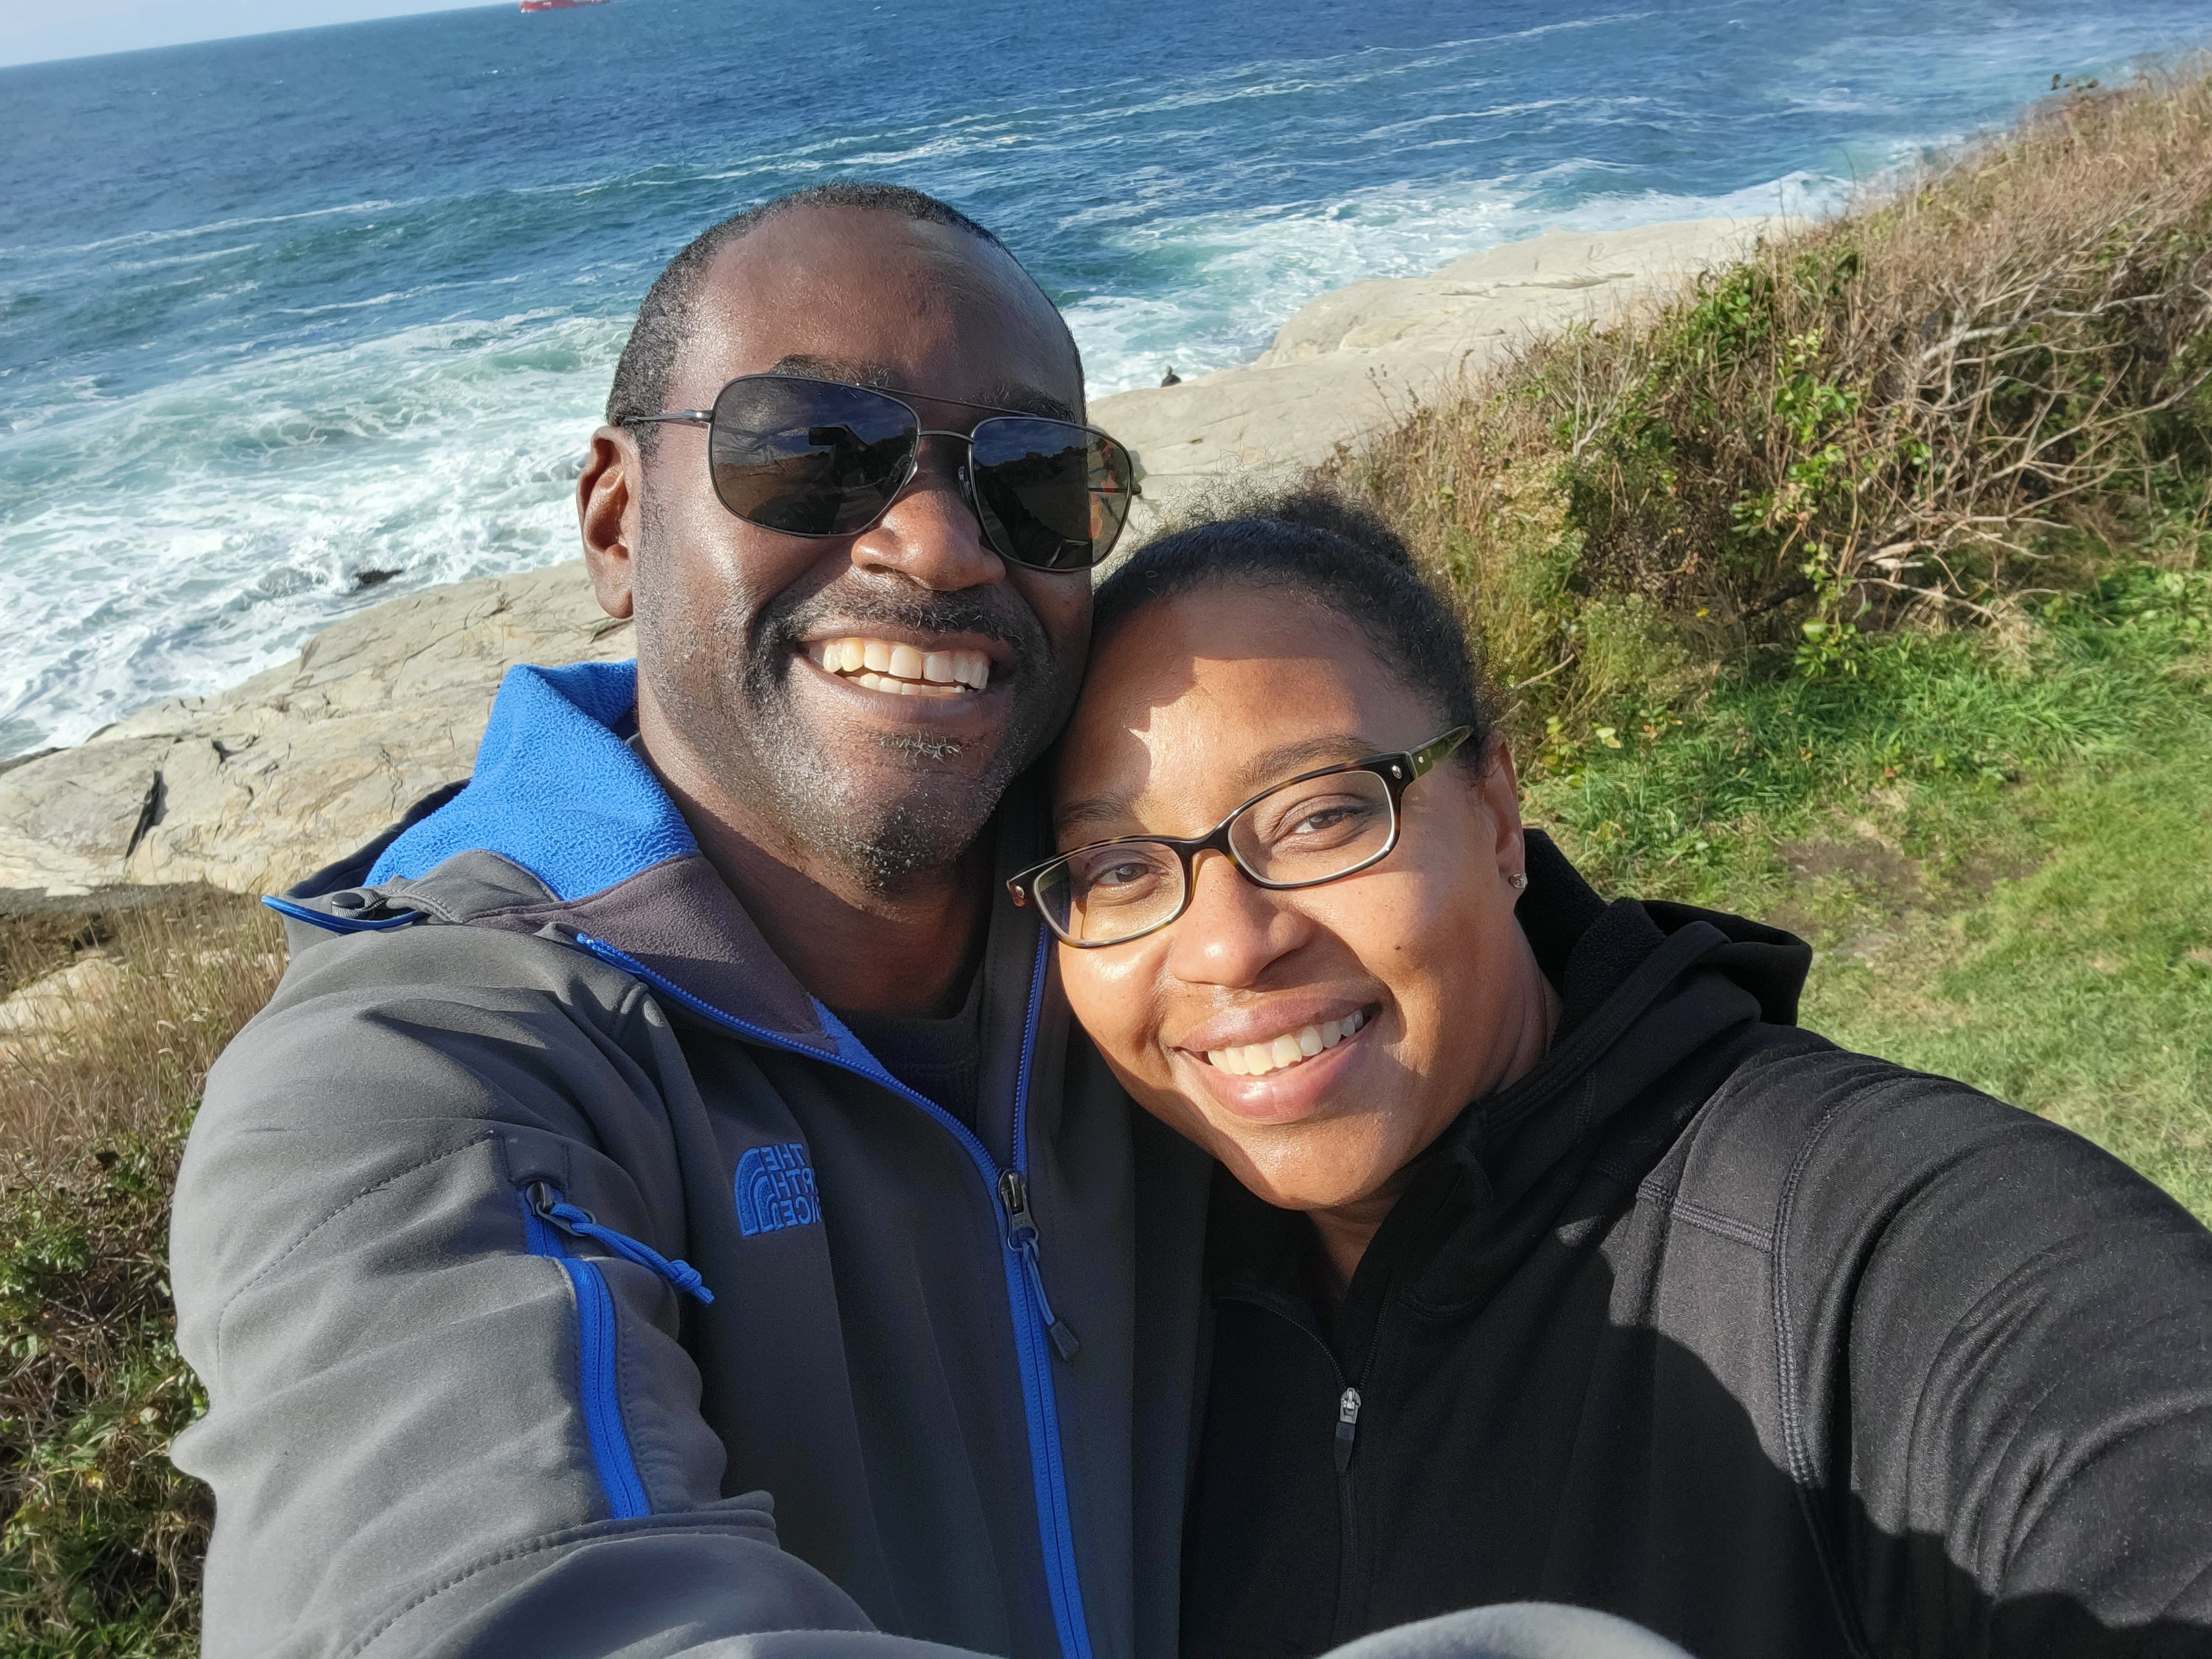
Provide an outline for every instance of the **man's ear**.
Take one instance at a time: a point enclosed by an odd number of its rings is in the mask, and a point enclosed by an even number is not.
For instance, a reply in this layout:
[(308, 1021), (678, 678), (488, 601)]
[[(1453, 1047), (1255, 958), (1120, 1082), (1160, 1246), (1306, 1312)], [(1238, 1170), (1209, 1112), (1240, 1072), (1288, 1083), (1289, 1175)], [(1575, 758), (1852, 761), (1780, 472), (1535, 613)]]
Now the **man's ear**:
[(1517, 778), (1509, 742), (1502, 733), (1493, 734), (1476, 790), (1494, 825), (1494, 852), (1500, 877), (1510, 882), (1514, 877), (1525, 875), (1525, 848), (1518, 806)]
[(577, 484), (577, 509), (586, 562), (599, 602), (610, 617), (626, 619), (633, 615), (635, 594), (635, 554), (640, 523), (642, 483), (642, 460), (632, 434), (618, 427), (601, 426), (595, 432)]

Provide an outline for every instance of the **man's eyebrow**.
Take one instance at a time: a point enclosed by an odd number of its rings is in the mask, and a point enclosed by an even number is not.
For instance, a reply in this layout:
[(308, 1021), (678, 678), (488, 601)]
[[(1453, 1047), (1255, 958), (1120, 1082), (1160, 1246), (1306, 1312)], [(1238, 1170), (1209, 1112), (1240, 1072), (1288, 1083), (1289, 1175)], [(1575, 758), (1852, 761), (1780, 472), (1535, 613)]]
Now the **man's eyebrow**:
[[(1230, 775), (1239, 801), (1304, 772), (1388, 751), (1358, 734), (1336, 733), (1284, 744), (1250, 758)], [(1127, 794), (1106, 792), (1073, 801), (1054, 812), (1054, 830), (1063, 837), (1078, 826), (1126, 823), (1133, 815), (1132, 802)], [(1126, 833), (1146, 833), (1141, 828)]]
[[(925, 401), (957, 401), (940, 398), (927, 388), (905, 386), (898, 374), (885, 365), (830, 358), (804, 353), (788, 355), (778, 361), (769, 372), (813, 377), (861, 386), (895, 393), (903, 392)], [(966, 404), (969, 407), (988, 406), (1080, 424), (1081, 415), (1064, 402), (1035, 387), (1006, 380), (992, 386), (980, 402)]]

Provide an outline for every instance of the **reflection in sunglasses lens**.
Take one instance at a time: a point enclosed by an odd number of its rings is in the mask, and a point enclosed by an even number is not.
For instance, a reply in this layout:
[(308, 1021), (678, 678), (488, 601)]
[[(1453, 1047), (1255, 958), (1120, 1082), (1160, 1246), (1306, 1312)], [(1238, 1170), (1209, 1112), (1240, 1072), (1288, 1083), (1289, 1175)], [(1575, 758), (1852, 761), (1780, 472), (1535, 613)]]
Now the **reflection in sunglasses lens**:
[(918, 425), (911, 411), (896, 400), (867, 389), (777, 377), (754, 377), (732, 382), (716, 402), (710, 444), (710, 461), (715, 493), (726, 508), (746, 521), (783, 532), (819, 536), (855, 532), (873, 520), (904, 483), (915, 450)]
[(1093, 563), (1110, 548), (1127, 514), (1129, 482), (1119, 453), (1083, 428), (1053, 420), (997, 417), (979, 423), (973, 435), (977, 507), (993, 544), (1020, 562), (1047, 569), (1082, 568)]

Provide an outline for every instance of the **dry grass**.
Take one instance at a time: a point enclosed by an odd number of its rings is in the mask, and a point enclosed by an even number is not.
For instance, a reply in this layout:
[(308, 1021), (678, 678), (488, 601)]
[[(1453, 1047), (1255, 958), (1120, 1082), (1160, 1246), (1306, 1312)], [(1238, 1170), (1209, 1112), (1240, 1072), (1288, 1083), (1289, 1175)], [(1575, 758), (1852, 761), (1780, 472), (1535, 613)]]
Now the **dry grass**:
[(2089, 573), (2063, 568), (2081, 538), (2128, 537), (2183, 472), (2199, 470), (2212, 443), (2212, 88), (2202, 70), (2067, 100), (1929, 175), (1905, 181), (1845, 218), (1768, 243), (1650, 314), (1540, 343), (1343, 463), (1346, 477), (1376, 499), (1465, 599), (1498, 674), (1520, 696), (1522, 734), (1683, 702), (1714, 665), (1781, 647), (1772, 661), (1812, 672), (1847, 672), (1861, 635), (1913, 622), (2000, 621), (2023, 590), (2075, 586)]
[(212, 889), (183, 889), (81, 902), (73, 911), (42, 910), (0, 921), (0, 981), (21, 999), (43, 977), (75, 967), (82, 986), (27, 1031), (0, 1031), (9, 1064), (0, 1073), (0, 1191), (25, 1168), (64, 1159), (100, 1137), (161, 1130), (195, 1100), (204, 1073), (238, 1027), (265, 1002), (282, 969), (280, 934), (272, 916), (258, 906)]
[(185, 1654), (196, 1645), (198, 1565), (210, 1516), (204, 1492), (168, 1465), (166, 1445), (204, 1407), (204, 1395), (177, 1353), (165, 1258), (168, 1197), (185, 1134), (209, 1064), (271, 992), (279, 969), (277, 928), (267, 913), (235, 896), (202, 890), (0, 919), (0, 961), (18, 988), (59, 969), (88, 988), (32, 1032), (13, 1034), (0, 1057), (0, 1650), (9, 1653)]

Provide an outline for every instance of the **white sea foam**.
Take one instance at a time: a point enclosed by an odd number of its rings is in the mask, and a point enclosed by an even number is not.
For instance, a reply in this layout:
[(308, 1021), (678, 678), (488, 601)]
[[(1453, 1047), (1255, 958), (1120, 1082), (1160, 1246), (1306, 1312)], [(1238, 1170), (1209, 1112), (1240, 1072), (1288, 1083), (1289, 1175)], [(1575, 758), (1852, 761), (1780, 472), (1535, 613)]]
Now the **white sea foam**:
[[(345, 612), (432, 583), (513, 571), (574, 556), (571, 483), (622, 341), (620, 322), (544, 313), (412, 327), (334, 349), (274, 352), (123, 398), (83, 405), (6, 458), (33, 497), (10, 514), (9, 558), (0, 564), (0, 616), (40, 615), (42, 624), (0, 659), (0, 735), (15, 716), (21, 745), (78, 741), (123, 712), (164, 696), (207, 691), (285, 659), (311, 634)], [(365, 588), (362, 572), (398, 573)]]

